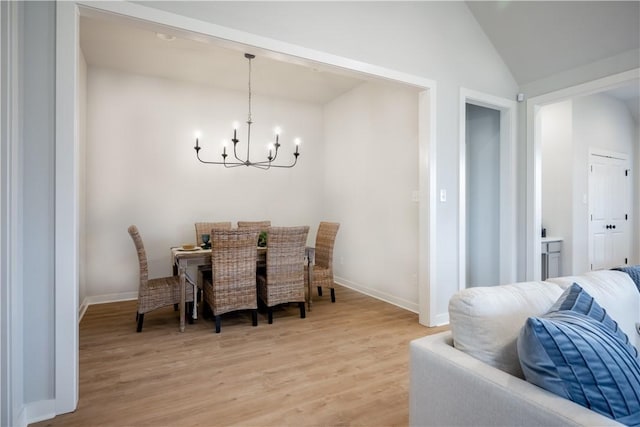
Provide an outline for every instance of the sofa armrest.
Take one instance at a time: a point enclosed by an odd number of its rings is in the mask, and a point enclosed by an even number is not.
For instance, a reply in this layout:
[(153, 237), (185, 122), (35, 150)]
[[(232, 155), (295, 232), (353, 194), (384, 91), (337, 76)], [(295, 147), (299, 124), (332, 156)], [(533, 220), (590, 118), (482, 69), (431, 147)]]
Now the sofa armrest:
[(484, 363), (453, 347), (450, 331), (414, 340), (410, 344), (410, 426), (596, 426), (622, 426), (619, 423)]

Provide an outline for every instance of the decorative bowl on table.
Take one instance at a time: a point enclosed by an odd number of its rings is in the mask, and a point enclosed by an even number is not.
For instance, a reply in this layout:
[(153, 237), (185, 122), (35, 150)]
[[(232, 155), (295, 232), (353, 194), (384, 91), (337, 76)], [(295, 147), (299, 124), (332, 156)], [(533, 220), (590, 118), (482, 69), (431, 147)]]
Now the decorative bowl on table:
[(184, 244), (180, 247), (184, 250), (192, 250), (196, 249), (196, 246), (193, 244)]

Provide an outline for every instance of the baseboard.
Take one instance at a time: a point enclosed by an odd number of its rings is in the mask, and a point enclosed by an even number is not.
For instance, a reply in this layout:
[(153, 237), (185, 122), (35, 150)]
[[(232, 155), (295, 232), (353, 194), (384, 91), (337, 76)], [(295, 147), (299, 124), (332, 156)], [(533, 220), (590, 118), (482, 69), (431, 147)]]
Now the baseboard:
[(24, 419), (26, 422), (25, 426), (29, 424), (34, 423), (45, 420), (54, 418), (56, 415), (56, 407), (55, 400), (44, 400), (40, 401), (29, 403), (25, 405), (24, 415)]
[(450, 323), (449, 320), (449, 316), (448, 311), (444, 313), (436, 314), (435, 319), (435, 325), (432, 326), (440, 326), (445, 325)]
[(80, 322), (85, 314), (89, 304), (88, 303), (87, 298), (85, 297), (81, 304), (79, 308), (78, 318), (78, 322)]
[(79, 308), (79, 322), (81, 321), (87, 309), (90, 305), (124, 301), (135, 300), (138, 298), (138, 291), (133, 291), (131, 292), (126, 292), (85, 297), (82, 303)]
[(372, 289), (340, 277), (335, 276), (334, 279), (335, 283), (348, 288), (399, 307), (412, 312), (417, 313), (419, 312), (418, 304), (389, 294), (375, 289)]

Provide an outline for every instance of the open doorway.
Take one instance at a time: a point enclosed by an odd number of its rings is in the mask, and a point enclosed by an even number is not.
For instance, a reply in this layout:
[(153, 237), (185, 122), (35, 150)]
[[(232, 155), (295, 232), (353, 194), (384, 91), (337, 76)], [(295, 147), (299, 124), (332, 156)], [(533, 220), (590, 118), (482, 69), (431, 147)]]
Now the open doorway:
[[(532, 209), (528, 217), (527, 244), (527, 280), (543, 279), (545, 260), (542, 230), (546, 229), (547, 238), (553, 236), (561, 240), (560, 264), (557, 275), (576, 275), (592, 270), (639, 262), (638, 239), (638, 182), (633, 170), (638, 167), (638, 108), (640, 88), (640, 70), (636, 69), (556, 92), (530, 99), (528, 103), (528, 134), (530, 167), (528, 199)], [(600, 191), (591, 187), (602, 171), (592, 154), (598, 154), (600, 159), (632, 159), (624, 165), (616, 167), (621, 175), (618, 180), (608, 179), (595, 186), (601, 186)], [(626, 201), (615, 202), (623, 207), (611, 215), (599, 210), (599, 206), (610, 202), (597, 202), (597, 195), (601, 193), (626, 195)], [(621, 227), (629, 232), (620, 234)]]
[(515, 278), (515, 170), (515, 102), (464, 89), (461, 93), (460, 124), (460, 266), (460, 289), (476, 286), (490, 286), (512, 282)]
[(56, 230), (55, 243), (56, 252), (67, 256), (56, 257), (55, 340), (56, 399), (55, 408), (57, 414), (71, 411), (76, 408), (78, 399), (78, 288), (79, 173), (78, 133), (79, 102), (77, 98), (79, 41), (78, 25), (80, 16), (94, 16), (101, 13), (136, 20), (139, 24), (208, 37), (244, 44), (277, 57), (284, 55), (292, 59), (324, 64), (411, 85), (419, 89), (418, 104), (418, 150), (419, 154), (418, 201), (419, 210), (417, 291), (419, 298), (416, 308), (420, 313), (420, 323), (435, 324), (437, 320), (432, 309), (435, 291), (430, 285), (433, 280), (433, 261), (432, 238), (435, 224), (432, 187), (435, 182), (435, 157), (432, 153), (435, 142), (435, 81), (297, 46), (239, 31), (229, 32), (225, 28), (202, 22), (194, 22), (169, 13), (159, 14), (143, 6), (124, 2), (106, 2), (85, 7), (74, 2), (57, 4), (56, 49), (56, 105), (55, 142), (55, 171)]

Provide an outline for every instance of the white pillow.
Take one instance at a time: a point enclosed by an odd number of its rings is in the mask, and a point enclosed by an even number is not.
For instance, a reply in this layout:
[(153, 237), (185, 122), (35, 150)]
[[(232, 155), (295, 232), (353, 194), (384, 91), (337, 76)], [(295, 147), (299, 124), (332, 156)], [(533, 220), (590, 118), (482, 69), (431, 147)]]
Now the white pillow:
[(490, 287), (478, 287), (466, 289), (455, 294), (449, 302), (449, 312), (451, 328), (455, 347), (490, 365), (517, 377), (524, 378), (520, 365), (516, 347), (516, 341), (521, 328), (528, 317), (541, 315), (547, 312), (562, 293), (562, 289), (554, 284), (542, 282), (523, 282), (514, 284)]

